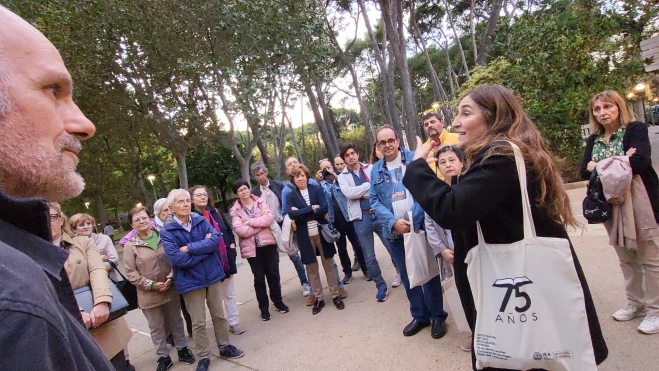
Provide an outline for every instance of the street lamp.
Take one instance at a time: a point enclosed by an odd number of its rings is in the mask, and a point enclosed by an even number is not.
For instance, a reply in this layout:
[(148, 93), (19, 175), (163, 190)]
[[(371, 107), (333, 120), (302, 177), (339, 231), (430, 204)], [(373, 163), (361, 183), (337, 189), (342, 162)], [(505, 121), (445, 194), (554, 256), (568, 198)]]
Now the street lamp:
[(154, 181), (156, 178), (156, 176), (152, 174), (153, 175), (148, 175), (147, 178), (150, 182), (151, 184), (154, 197), (154, 204), (156, 203), (157, 197), (154, 185)]
[(85, 206), (88, 210), (91, 203), (89, 201), (87, 201), (85, 202), (84, 203)]
[(137, 202), (136, 207), (140, 208), (138, 207), (142, 207), (142, 203), (138, 203)]
[(643, 113), (643, 121), (645, 124), (647, 120), (646, 118), (647, 116), (645, 104), (645, 91), (646, 85), (643, 83), (638, 83), (635, 87), (634, 89), (638, 92), (640, 93), (642, 101)]
[(440, 103), (436, 102), (434, 102), (431, 106), (436, 112), (440, 107), (441, 106)]
[(632, 92), (628, 93), (627, 97), (628, 99), (632, 99), (634, 98), (634, 94), (635, 93)]

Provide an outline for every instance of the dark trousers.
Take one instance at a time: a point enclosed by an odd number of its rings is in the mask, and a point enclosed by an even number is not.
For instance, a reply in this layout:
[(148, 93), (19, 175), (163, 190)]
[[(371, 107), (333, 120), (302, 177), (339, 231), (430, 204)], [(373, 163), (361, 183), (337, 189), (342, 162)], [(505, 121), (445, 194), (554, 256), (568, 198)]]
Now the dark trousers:
[(247, 258), (250, 267), (254, 276), (254, 287), (259, 307), (261, 311), (267, 310), (269, 306), (268, 295), (266, 288), (266, 279), (270, 294), (270, 299), (274, 304), (278, 304), (282, 302), (281, 286), (280, 282), (279, 263), (279, 253), (276, 245), (256, 247), (256, 256), (251, 258)]
[(115, 369), (117, 371), (125, 371), (126, 369), (126, 364), (125, 355), (123, 350), (122, 350), (116, 355), (110, 359), (110, 362)]
[(336, 243), (337, 249), (343, 272), (346, 274), (352, 274), (350, 257), (347, 250), (347, 245), (346, 236), (353, 247), (355, 254), (355, 256), (361, 267), (366, 267), (366, 265), (363, 253), (359, 239), (355, 231), (353, 223), (346, 221), (341, 211), (335, 209), (334, 220), (333, 224), (342, 235)]

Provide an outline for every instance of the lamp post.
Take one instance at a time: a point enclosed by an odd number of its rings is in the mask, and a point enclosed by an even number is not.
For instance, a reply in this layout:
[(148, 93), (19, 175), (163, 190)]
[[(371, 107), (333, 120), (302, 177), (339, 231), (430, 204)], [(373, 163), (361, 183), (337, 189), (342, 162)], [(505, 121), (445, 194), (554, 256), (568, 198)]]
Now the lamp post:
[(634, 89), (641, 94), (642, 103), (643, 111), (643, 119), (644, 123), (648, 123), (646, 121), (647, 112), (646, 114), (645, 99), (645, 89), (646, 85), (643, 83), (638, 83), (635, 87)]
[(91, 203), (89, 201), (87, 201), (85, 202), (84, 203), (85, 206), (88, 210)]
[(150, 181), (152, 188), (154, 199), (154, 205), (157, 200), (157, 197), (154, 185), (154, 181), (156, 178), (156, 176), (154, 175), (148, 175), (147, 178)]

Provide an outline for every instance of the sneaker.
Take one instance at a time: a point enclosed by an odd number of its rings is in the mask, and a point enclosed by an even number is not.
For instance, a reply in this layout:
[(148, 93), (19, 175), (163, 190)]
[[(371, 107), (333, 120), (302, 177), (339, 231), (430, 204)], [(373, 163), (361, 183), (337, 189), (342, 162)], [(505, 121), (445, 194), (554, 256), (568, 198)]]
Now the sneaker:
[(637, 328), (639, 332), (646, 334), (655, 334), (659, 333), (659, 317), (650, 315), (647, 315)]
[(345, 288), (339, 288), (338, 298), (343, 299), (347, 298), (348, 294)]
[(289, 312), (290, 310), (288, 306), (287, 306), (282, 302), (275, 304), (275, 306), (276, 310), (281, 313), (284, 314)]
[(362, 272), (367, 282), (368, 281), (372, 281), (372, 280), (369, 275), (366, 269), (364, 268), (362, 268)]
[(311, 288), (309, 284), (303, 284), (303, 289), (302, 287), (304, 297), (308, 297), (312, 293)]
[(461, 350), (465, 352), (471, 352), (472, 349), (473, 339), (471, 335), (469, 335), (468, 339), (469, 340), (462, 345), (461, 346)]
[(325, 305), (325, 304), (324, 300), (316, 300), (313, 306), (312, 310), (312, 314), (315, 315), (319, 313)]
[(633, 319), (637, 317), (640, 317), (646, 314), (645, 308), (638, 308), (630, 304), (627, 305), (627, 306), (617, 311), (612, 315), (615, 320), (620, 321), (628, 321)]
[(361, 269), (360, 263), (359, 263), (357, 259), (356, 258), (352, 266), (351, 270), (354, 272), (355, 272)]
[(379, 288), (376, 296), (376, 300), (379, 302), (383, 302), (386, 301), (388, 295), (388, 291), (386, 287), (384, 288)]
[(186, 347), (184, 347), (179, 350), (178, 351), (178, 358), (179, 362), (180, 362), (188, 364), (193, 364), (195, 361), (195, 357), (191, 351)]
[(347, 273), (342, 281), (344, 285), (351, 283), (352, 279), (353, 278), (351, 273)]
[(400, 274), (396, 274), (395, 278), (392, 283), (392, 287), (397, 287), (401, 286), (402, 282), (401, 276)]
[(241, 350), (230, 344), (220, 348), (220, 356), (223, 358), (231, 359), (235, 359), (240, 358), (244, 356), (244, 351)]
[(262, 321), (269, 321), (271, 318), (269, 311), (266, 309), (261, 311), (261, 317)]
[(198, 365), (196, 368), (196, 371), (207, 371), (210, 363), (210, 359), (208, 358), (203, 358), (199, 360)]
[(311, 295), (307, 297), (306, 306), (310, 306), (314, 305), (315, 301), (315, 296)]
[(173, 362), (169, 356), (165, 356), (167, 357), (160, 357), (157, 362), (157, 367), (156, 371), (165, 371), (169, 369), (173, 366)]
[(246, 331), (245, 327), (244, 329), (239, 323), (235, 325), (229, 327), (229, 330), (236, 335), (239, 335), (245, 332)]

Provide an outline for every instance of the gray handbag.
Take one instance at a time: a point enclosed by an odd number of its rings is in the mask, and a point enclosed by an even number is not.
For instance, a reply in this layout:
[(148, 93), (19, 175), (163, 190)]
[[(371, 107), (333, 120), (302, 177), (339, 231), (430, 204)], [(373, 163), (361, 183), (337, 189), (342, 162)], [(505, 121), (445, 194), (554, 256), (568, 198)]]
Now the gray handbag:
[(318, 224), (321, 228), (321, 233), (323, 237), (327, 243), (333, 243), (337, 241), (338, 241), (341, 236), (341, 234), (340, 233), (332, 223), (328, 223), (326, 224)]

